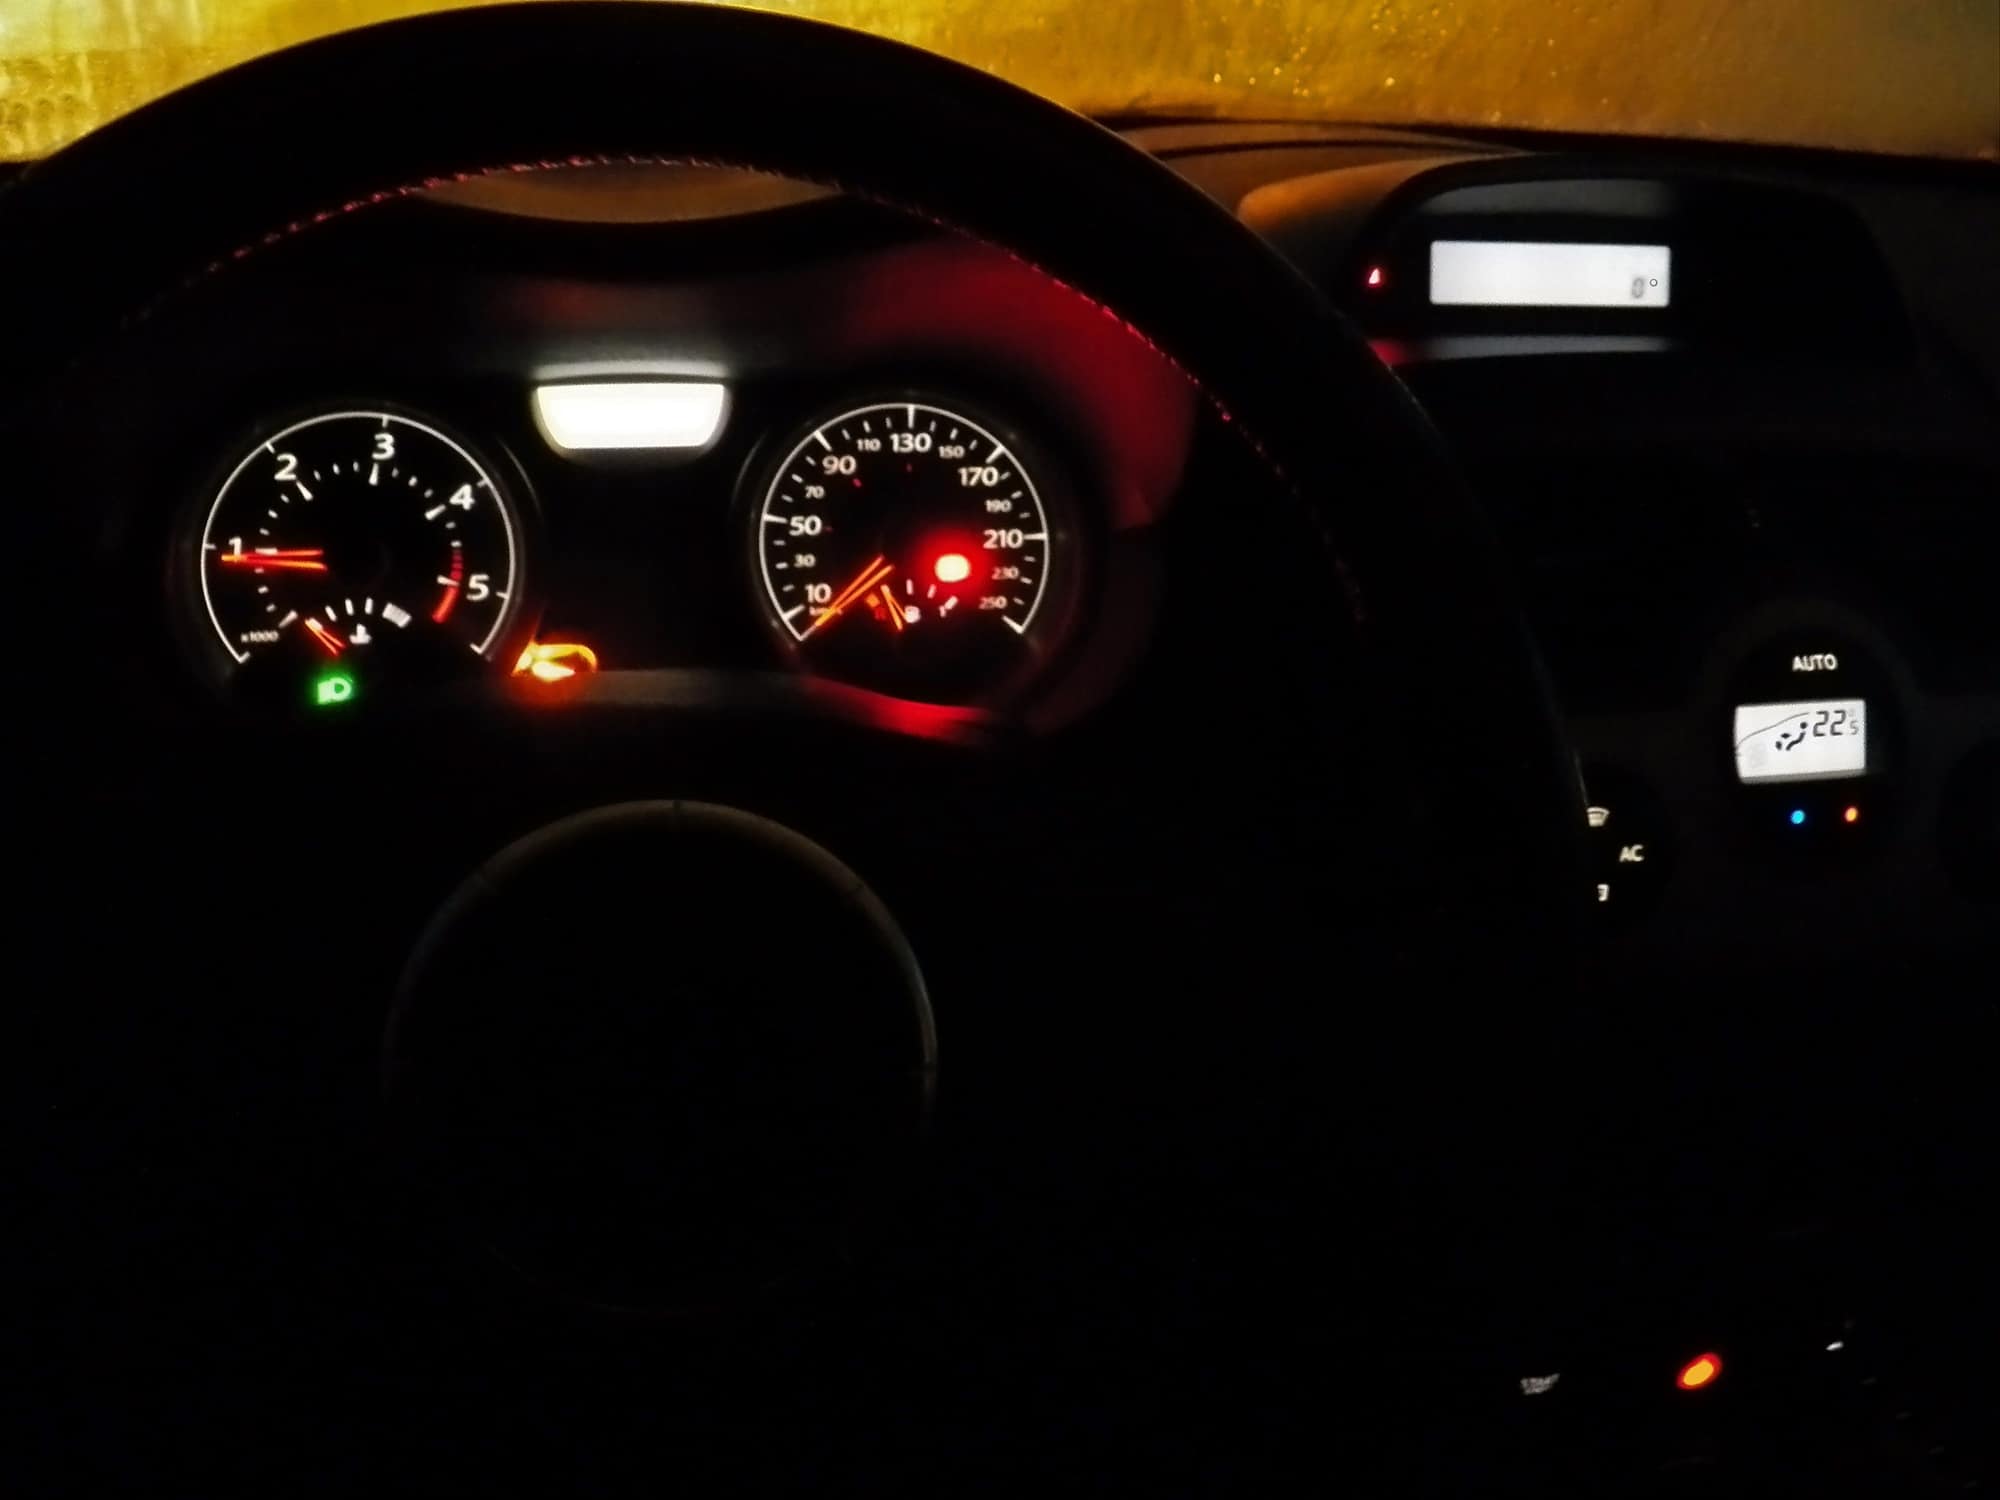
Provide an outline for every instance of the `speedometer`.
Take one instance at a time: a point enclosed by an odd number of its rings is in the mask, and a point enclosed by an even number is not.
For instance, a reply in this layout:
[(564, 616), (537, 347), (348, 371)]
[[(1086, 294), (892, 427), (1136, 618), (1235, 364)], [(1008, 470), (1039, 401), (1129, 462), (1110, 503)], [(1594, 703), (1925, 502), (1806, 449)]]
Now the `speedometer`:
[(883, 691), (955, 702), (975, 701), (1006, 689), (1047, 645), (1059, 591), (1054, 585), (1069, 565), (1064, 531), (1049, 495), (1012, 443), (959, 408), (901, 399), (841, 410), (813, 423), (783, 452), (754, 515), (753, 549), (764, 602), (781, 634), (819, 672)]

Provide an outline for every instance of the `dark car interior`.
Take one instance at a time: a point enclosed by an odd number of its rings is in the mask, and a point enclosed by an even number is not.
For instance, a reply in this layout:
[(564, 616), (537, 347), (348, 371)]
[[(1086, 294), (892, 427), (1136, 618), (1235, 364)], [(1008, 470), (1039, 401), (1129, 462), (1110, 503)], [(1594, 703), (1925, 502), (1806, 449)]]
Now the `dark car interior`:
[(935, 53), (794, 17), (690, 4), (559, 3), (464, 10), (342, 32), (195, 81), (0, 179), (0, 411), (17, 615), (9, 1252), (22, 1428), (7, 1465), (16, 1494), (719, 1492), (1633, 1497), (1974, 1495), (1999, 1482), (1993, 1070), (2000, 1053), (2000, 182), (1987, 161), (1579, 132), (1082, 115)]

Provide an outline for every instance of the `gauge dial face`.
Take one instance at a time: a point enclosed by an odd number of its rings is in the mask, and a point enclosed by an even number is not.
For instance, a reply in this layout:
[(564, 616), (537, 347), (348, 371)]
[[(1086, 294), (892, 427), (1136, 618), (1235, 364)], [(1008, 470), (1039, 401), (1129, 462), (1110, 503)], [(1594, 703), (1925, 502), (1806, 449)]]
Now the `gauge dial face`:
[(1064, 562), (1041, 488), (1012, 448), (987, 425), (940, 405), (895, 400), (843, 411), (812, 425), (779, 463), (755, 516), (755, 552), (765, 601), (777, 626), (817, 671), (882, 691), (949, 701), (972, 701), (1000, 689), (1033, 658), (1037, 633), (1050, 612), (1050, 574)]
[(251, 449), (231, 470), (209, 507), (199, 543), (200, 594), (208, 622), (234, 668), (281, 659), (354, 667), (391, 658), (453, 664), (495, 650), (515, 616), (520, 524), (511, 502), (492, 473), (459, 441), (428, 422), (389, 412), (354, 410), (318, 414), (287, 427)]

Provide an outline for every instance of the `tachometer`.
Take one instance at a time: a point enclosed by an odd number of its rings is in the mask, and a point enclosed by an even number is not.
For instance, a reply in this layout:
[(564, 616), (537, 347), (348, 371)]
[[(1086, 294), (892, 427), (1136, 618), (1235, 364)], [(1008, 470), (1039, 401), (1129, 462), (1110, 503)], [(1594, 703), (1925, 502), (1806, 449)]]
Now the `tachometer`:
[(1030, 663), (1046, 637), (1057, 594), (1051, 583), (1068, 564), (1062, 531), (1045, 493), (1012, 445), (987, 424), (942, 405), (904, 399), (843, 410), (811, 424), (778, 463), (754, 516), (754, 552), (764, 598), (776, 626), (817, 671), (886, 692), (968, 702), (1004, 689)]
[(209, 506), (199, 538), (198, 565), (201, 608), (232, 669), (267, 663), (389, 665), (388, 659), (446, 667), (499, 650), (516, 615), (522, 527), (515, 506), (492, 470), (464, 443), (428, 421), (381, 410), (339, 410), (306, 417), (261, 441), (234, 464)]

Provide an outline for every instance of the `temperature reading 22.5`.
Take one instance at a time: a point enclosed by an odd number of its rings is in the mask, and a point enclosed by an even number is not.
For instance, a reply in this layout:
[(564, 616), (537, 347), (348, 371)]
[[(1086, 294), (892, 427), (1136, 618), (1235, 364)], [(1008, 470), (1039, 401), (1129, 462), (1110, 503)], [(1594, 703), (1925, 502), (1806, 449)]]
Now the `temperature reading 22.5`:
[(463, 444), (427, 422), (382, 411), (336, 411), (298, 421), (259, 443), (236, 463), (211, 503), (199, 541), (200, 596), (210, 625), (235, 667), (271, 661), (308, 665), (430, 662), (450, 666), (495, 649), (513, 617), (519, 528), (511, 503), (494, 478)]
[(1734, 758), (1740, 782), (1796, 782), (1861, 776), (1868, 770), (1865, 699), (1737, 705), (1733, 723)]
[(894, 400), (840, 412), (813, 424), (779, 462), (755, 518), (754, 544), (760, 580), (776, 624), (819, 671), (883, 691), (956, 701), (969, 701), (1001, 687), (1027, 659), (1060, 557), (1042, 491), (1014, 450), (988, 426), (942, 405)]

